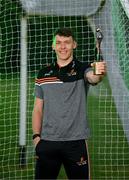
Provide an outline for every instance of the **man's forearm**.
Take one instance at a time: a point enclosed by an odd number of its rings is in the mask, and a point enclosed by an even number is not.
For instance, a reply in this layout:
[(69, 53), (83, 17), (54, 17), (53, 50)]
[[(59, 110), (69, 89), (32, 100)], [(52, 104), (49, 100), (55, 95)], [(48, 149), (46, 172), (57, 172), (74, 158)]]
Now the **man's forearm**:
[(33, 111), (32, 119), (32, 123), (33, 137), (33, 142), (35, 146), (37, 145), (41, 138), (40, 136), (41, 132), (42, 122), (42, 113), (37, 112)]
[(88, 73), (87, 71), (86, 77), (89, 83), (94, 84), (98, 83), (103, 79), (104, 75), (94, 75), (94, 72), (93, 71), (89, 71)]
[(37, 112), (33, 111), (32, 120), (32, 126), (33, 134), (40, 134), (41, 133), (42, 121), (42, 113)]

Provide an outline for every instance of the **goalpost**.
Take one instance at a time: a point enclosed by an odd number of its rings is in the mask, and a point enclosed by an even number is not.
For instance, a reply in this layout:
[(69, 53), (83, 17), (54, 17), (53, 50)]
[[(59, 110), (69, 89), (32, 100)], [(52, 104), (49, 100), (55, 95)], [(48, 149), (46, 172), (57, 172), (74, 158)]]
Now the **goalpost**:
[[(129, 77), (129, 40), (128, 36), (129, 32), (129, 2), (125, 0), (60, 0), (1, 0), (0, 52), (1, 59), (0, 64), (0, 153), (0, 179), (33, 179), (34, 175), (35, 152), (32, 142), (32, 137), (31, 118), (34, 100), (34, 81), (38, 71), (41, 67), (54, 61), (55, 55), (52, 50), (51, 46), (52, 42), (53, 31), (60, 26), (64, 26), (72, 28), (75, 32), (78, 44), (78, 48), (75, 52), (76, 56), (82, 61), (86, 61), (90, 62), (94, 59), (95, 53), (95, 30), (98, 26), (102, 29), (104, 37), (102, 43), (102, 53), (104, 58), (107, 63), (107, 75), (103, 82), (96, 86), (90, 88), (88, 96), (88, 103), (89, 125), (91, 129), (91, 137), (88, 143), (91, 162), (91, 175), (92, 179), (129, 179)], [(63, 179), (67, 177), (62, 169), (58, 179)], [(20, 165), (26, 165), (23, 170)]]
[(19, 154), (20, 161), (20, 166), (25, 166), (26, 164), (26, 147), (25, 149), (26, 143), (26, 133), (27, 119), (26, 115), (27, 103), (27, 20), (25, 16), (21, 17), (21, 32), (20, 41), (21, 46), (20, 50), (21, 50), (20, 56), (21, 54), (20, 63), (20, 118), (19, 133), (19, 137), (20, 155)]

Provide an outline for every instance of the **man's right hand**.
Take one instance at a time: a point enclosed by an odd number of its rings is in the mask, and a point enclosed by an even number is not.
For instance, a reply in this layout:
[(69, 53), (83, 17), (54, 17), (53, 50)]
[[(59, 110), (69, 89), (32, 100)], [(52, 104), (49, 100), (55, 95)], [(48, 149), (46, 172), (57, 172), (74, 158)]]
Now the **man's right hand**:
[(34, 146), (36, 147), (39, 142), (41, 139), (40, 137), (36, 137), (33, 141)]

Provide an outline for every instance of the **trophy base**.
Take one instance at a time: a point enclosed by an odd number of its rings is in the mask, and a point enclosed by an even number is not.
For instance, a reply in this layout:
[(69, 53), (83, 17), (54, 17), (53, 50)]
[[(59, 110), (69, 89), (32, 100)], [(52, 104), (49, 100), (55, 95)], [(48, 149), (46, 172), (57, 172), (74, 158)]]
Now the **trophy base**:
[(103, 73), (99, 70), (98, 66), (100, 65), (98, 64), (102, 62), (94, 62), (94, 67), (93, 65), (94, 70), (93, 68), (94, 72), (94, 75), (103, 75)]

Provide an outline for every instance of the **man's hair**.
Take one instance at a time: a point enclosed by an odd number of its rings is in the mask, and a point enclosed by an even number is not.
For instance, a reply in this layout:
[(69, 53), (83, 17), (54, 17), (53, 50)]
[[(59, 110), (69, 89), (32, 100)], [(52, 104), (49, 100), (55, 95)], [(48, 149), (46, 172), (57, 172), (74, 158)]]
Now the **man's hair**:
[(54, 37), (57, 35), (61, 36), (70, 37), (70, 35), (73, 39), (74, 40), (75, 40), (75, 36), (72, 30), (69, 28), (62, 27), (62, 28), (57, 29), (54, 33)]

